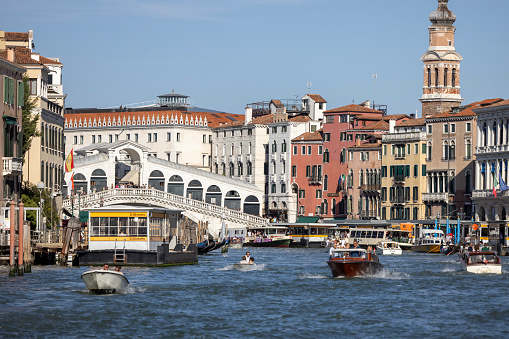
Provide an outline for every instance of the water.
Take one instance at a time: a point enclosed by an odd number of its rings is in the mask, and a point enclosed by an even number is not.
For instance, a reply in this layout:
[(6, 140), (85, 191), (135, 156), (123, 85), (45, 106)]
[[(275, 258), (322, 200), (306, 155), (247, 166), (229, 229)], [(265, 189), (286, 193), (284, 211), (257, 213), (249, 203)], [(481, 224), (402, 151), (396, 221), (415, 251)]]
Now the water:
[(266, 337), (294, 338), (371, 337), (418, 337), (445, 338), (453, 336), (467, 338), (509, 338), (509, 298), (506, 291), (509, 286), (509, 259), (504, 257), (503, 275), (474, 275), (462, 271), (456, 256), (405, 253), (401, 256), (380, 256), (385, 269), (375, 276), (348, 278), (333, 278), (326, 263), (327, 249), (289, 249), (249, 248), (258, 265), (252, 270), (237, 270), (231, 265), (239, 260), (247, 249), (232, 249), (226, 254), (215, 253), (201, 257), (198, 265), (161, 268), (124, 268), (124, 273), (131, 283), (130, 289), (123, 294), (107, 295), (89, 294), (79, 276), (89, 268), (33, 267), (32, 273), (19, 277), (9, 277), (7, 267), (0, 268), (0, 337), (188, 337), (211, 338)]

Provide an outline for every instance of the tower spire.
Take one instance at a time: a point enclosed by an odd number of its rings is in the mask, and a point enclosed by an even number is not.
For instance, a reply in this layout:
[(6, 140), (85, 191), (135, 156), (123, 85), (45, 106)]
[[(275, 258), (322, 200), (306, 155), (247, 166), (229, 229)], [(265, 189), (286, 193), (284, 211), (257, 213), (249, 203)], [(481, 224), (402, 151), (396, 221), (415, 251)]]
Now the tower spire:
[(455, 15), (448, 7), (448, 0), (438, 0), (438, 8), (428, 16), (432, 24), (429, 27), (429, 45), (428, 50), (421, 58), (424, 64), (424, 73), (423, 94), (420, 100), (422, 104), (422, 117), (429, 116), (443, 112), (460, 105), (463, 100), (460, 94), (460, 63), (463, 58), (455, 51), (454, 38), (456, 28), (453, 25), (456, 19)]

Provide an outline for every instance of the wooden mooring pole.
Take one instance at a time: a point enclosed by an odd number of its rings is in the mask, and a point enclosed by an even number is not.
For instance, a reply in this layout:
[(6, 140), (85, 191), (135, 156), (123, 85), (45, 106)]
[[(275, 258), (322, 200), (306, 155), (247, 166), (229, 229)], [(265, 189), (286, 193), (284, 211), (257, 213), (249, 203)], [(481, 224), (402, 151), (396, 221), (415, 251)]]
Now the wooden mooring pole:
[(18, 240), (18, 275), (23, 275), (24, 271), (24, 266), (23, 245), (24, 223), (24, 206), (23, 202), (20, 202), (18, 212), (18, 235), (19, 233)]
[(9, 274), (10, 276), (14, 276), (17, 272), (17, 268), (15, 258), (15, 226), (16, 218), (15, 209), (15, 205), (12, 201), (10, 204), (10, 214), (9, 212), (10, 220), (10, 263)]

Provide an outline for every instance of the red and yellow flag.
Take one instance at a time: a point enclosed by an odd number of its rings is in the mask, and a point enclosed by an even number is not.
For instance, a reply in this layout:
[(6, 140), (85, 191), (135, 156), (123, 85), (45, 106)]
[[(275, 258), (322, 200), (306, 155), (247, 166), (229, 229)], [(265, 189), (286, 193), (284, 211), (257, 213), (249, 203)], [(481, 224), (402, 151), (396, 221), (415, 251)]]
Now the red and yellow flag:
[(73, 173), (70, 180), (71, 182), (71, 190), (74, 190), (74, 177), (73, 179), (74, 174), (75, 173)]
[(72, 171), (74, 167), (73, 154), (73, 149), (71, 149), (71, 151), (67, 158), (66, 157), (65, 166), (65, 170), (66, 172), (70, 172)]

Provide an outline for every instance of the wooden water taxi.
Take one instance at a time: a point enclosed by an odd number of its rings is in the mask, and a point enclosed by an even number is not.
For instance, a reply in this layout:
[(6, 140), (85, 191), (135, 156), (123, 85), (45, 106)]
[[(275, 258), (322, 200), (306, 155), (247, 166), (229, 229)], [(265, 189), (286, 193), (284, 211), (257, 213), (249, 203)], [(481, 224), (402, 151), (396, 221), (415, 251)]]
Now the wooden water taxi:
[(481, 273), (485, 273), (502, 274), (502, 264), (500, 259), (495, 252), (489, 251), (484, 251), (482, 252), (466, 252), (462, 254), (459, 254), (463, 270), (466, 270), (467, 272), (480, 274)]
[(384, 266), (379, 263), (379, 259), (377, 255), (373, 253), (369, 253), (364, 249), (359, 248), (355, 249), (351, 248), (340, 248), (333, 250), (331, 259), (327, 261), (333, 277), (350, 277), (369, 274), (374, 274), (382, 269)]
[(384, 255), (400, 255), (402, 254), (402, 250), (398, 243), (393, 241), (382, 241), (384, 242), (379, 242), (376, 246), (376, 252), (379, 256), (381, 254)]
[(411, 247), (413, 252), (428, 253), (440, 253), (440, 249), (441, 245), (444, 241), (444, 233), (442, 230), (434, 229), (420, 229), (420, 236), (416, 240), (415, 244)]

